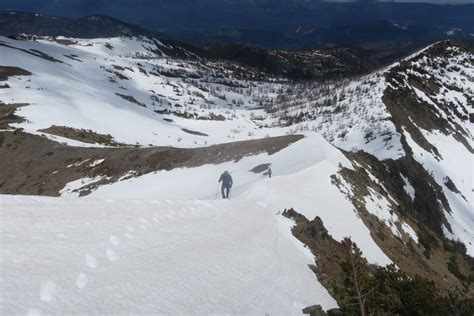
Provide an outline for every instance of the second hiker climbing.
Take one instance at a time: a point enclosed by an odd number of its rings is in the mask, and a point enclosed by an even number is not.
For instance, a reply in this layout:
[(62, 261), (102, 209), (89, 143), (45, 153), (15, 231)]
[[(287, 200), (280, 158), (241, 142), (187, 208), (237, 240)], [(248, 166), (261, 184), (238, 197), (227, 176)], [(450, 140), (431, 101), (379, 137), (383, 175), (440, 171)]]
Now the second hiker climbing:
[(229, 196), (230, 190), (233, 184), (233, 181), (231, 176), (229, 172), (227, 171), (226, 171), (220, 176), (219, 181), (220, 182), (222, 182), (221, 191), (223, 200), (224, 199), (229, 199)]

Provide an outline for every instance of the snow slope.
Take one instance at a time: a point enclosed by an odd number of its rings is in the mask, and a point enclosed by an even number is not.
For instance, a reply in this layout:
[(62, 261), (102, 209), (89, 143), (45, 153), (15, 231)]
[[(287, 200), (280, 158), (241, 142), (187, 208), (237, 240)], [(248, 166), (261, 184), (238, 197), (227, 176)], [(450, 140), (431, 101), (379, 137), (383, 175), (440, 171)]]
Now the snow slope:
[(4, 315), (19, 314), (154, 314), (158, 313), (173, 314), (266, 314), (300, 314), (302, 308), (317, 303), (328, 309), (336, 306), (335, 301), (319, 283), (307, 264), (314, 263), (312, 256), (290, 233), (292, 222), (271, 209), (261, 206), (253, 201), (174, 201), (78, 199), (10, 196), (0, 196), (2, 232), (1, 281), (1, 296), (0, 313)]
[[(331, 184), (331, 176), (336, 174), (341, 166), (352, 168), (350, 161), (338, 150), (318, 135), (308, 133), (307, 137), (272, 155), (263, 154), (244, 158), (237, 162), (229, 162), (218, 165), (205, 165), (201, 167), (176, 169), (169, 171), (162, 171), (102, 186), (92, 193), (90, 197), (99, 198), (170, 199), (176, 200), (191, 199), (213, 199), (220, 196), (220, 192), (216, 192), (217, 179), (224, 170), (231, 170), (234, 181), (232, 200), (249, 200), (261, 206), (277, 212), (292, 207), (310, 220), (317, 216), (321, 217), (331, 235), (337, 240), (350, 236), (358, 243), (369, 261), (382, 265), (392, 263), (390, 259), (383, 253), (370, 236), (370, 232), (358, 216), (352, 204), (338, 188)], [(249, 171), (255, 166), (271, 163), (273, 174), (272, 180)]]
[[(445, 236), (451, 239), (462, 241), (466, 246), (467, 252), (470, 256), (474, 256), (474, 233), (472, 226), (474, 223), (474, 198), (473, 194), (474, 182), (474, 161), (473, 154), (468, 151), (465, 147), (451, 136), (447, 136), (437, 132), (429, 133), (425, 131), (424, 135), (431, 143), (436, 144), (442, 159), (427, 151), (422, 148), (411, 138), (409, 133), (405, 133), (408, 143), (412, 147), (414, 154), (414, 158), (418, 161), (432, 174), (436, 181), (441, 186), (450, 206), (450, 210), (445, 210), (446, 217), (451, 227), (451, 231), (444, 229)], [(448, 179), (454, 183), (458, 192), (453, 192), (448, 186)]]
[[(110, 134), (119, 142), (129, 144), (194, 147), (271, 135), (282, 135), (286, 132), (279, 129), (261, 130), (253, 120), (253, 115), (262, 114), (263, 110), (247, 111), (256, 107), (258, 103), (273, 98), (280, 85), (253, 81), (237, 80), (232, 73), (216, 64), (168, 58), (159, 51), (161, 43), (142, 38), (118, 38), (86, 40), (82, 39), (71, 39), (76, 44), (62, 45), (50, 39), (39, 39), (35, 41), (20, 41), (0, 36), (0, 66), (19, 67), (31, 72), (31, 76), (9, 78), (8, 83), (11, 88), (0, 90), (0, 101), (6, 103), (25, 103), (30, 104), (17, 110), (17, 114), (26, 118), (26, 122), (12, 125), (33, 134), (45, 134), (51, 138), (76, 146), (92, 146), (38, 131), (54, 125), (91, 130), (100, 134)], [(206, 123), (170, 114), (157, 114), (175, 112), (207, 118)], [(211, 114), (225, 117), (225, 121), (207, 119)], [(209, 135), (204, 136), (187, 133), (183, 129), (200, 132)], [(56, 62), (38, 56), (35, 51), (41, 52)], [(133, 101), (123, 99), (133, 96)]]
[[(409, 121), (405, 125), (413, 124), (414, 130), (403, 126), (403, 134), (409, 146), (413, 152), (413, 158), (422, 165), (440, 187), (450, 207), (441, 206), (442, 202), (438, 201), (450, 227), (442, 226), (443, 230), (446, 237), (463, 242), (466, 246), (468, 255), (474, 256), (474, 233), (472, 229), (474, 222), (474, 201), (473, 197), (474, 179), (474, 102), (474, 73), (473, 54), (472, 50), (461, 45), (453, 45), (448, 42), (441, 42), (430, 47), (411, 59), (406, 61), (403, 70), (394, 69), (398, 77), (390, 82), (399, 85), (396, 89), (408, 91), (422, 106), (430, 109), (437, 118), (437, 124), (427, 124), (430, 120), (425, 117), (419, 117), (414, 110), (409, 117)], [(424, 146), (422, 142), (416, 140), (416, 133), (420, 133), (426, 142)], [(432, 87), (437, 87), (431, 91), (428, 84), (418, 84), (429, 81)], [(430, 150), (425, 145), (430, 144), (434, 150)]]

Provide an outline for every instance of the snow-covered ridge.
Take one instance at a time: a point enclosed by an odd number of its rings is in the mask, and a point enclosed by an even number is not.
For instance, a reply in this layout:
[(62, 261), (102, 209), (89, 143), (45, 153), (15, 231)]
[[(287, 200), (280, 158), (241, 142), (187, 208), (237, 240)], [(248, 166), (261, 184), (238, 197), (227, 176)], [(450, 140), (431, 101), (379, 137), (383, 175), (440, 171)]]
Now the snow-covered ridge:
[(474, 130), (474, 58), (472, 48), (461, 43), (451, 42), (440, 42), (429, 47), (410, 59), (393, 68), (387, 76), (390, 85), (387, 90), (386, 97), (393, 119), (403, 134), (415, 160), (421, 164), (426, 171), (441, 188), (449, 206), (445, 208), (441, 200), (437, 203), (451, 226), (443, 229), (446, 236), (455, 240), (461, 240), (466, 246), (470, 255), (474, 255), (474, 236), (471, 227), (474, 222), (474, 202), (472, 192), (474, 180), (473, 166), (474, 156), (474, 144), (473, 140)]

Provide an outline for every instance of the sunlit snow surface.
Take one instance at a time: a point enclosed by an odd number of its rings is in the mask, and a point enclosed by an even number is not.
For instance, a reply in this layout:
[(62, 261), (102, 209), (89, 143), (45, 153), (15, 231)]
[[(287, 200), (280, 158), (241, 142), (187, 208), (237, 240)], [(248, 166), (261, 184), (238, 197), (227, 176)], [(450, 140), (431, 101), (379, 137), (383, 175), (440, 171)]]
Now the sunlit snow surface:
[[(119, 142), (129, 144), (193, 147), (260, 137), (285, 134), (285, 130), (277, 128), (263, 130), (254, 122), (253, 117), (264, 114), (263, 110), (248, 110), (256, 107), (260, 98), (272, 99), (280, 85), (276, 84), (232, 80), (237, 87), (222, 84), (230, 80), (220, 78), (220, 68), (213, 70), (202, 64), (156, 56), (149, 50), (161, 47), (151, 47), (146, 39), (130, 38), (120, 38), (85, 40), (78, 40), (77, 44), (66, 46), (48, 40), (28, 41), (17, 41), (1, 36), (0, 41), (16, 48), (27, 50), (35, 49), (62, 62), (53, 62), (10, 47), (0, 46), (1, 65), (19, 67), (31, 72), (32, 76), (14, 77), (8, 80), (11, 89), (1, 89), (1, 100), (5, 103), (25, 103), (30, 104), (17, 110), (17, 114), (26, 118), (26, 122), (13, 125), (33, 134), (46, 134), (37, 131), (55, 125), (90, 130), (102, 134), (110, 134)], [(226, 121), (208, 120), (190, 120), (175, 116), (160, 115), (153, 111), (167, 110), (196, 113), (204, 118), (211, 113), (227, 117)], [(76, 141), (47, 134), (50, 138), (76, 146), (92, 146)], [(132, 97), (144, 107), (123, 99), (118, 94)], [(210, 135), (206, 137), (186, 133), (182, 128)], [(176, 71), (181, 77), (162, 75), (167, 71)], [(171, 118), (174, 122), (165, 121), (165, 117)], [(190, 78), (197, 75), (198, 79)]]
[(316, 277), (307, 265), (313, 263), (312, 255), (290, 233), (292, 222), (271, 209), (249, 200), (221, 201), (189, 201), (111, 200), (1, 196), (2, 247), (0, 314), (5, 315), (34, 313), (63, 315), (68, 314), (196, 314), (223, 313), (242, 314), (299, 314), (302, 308), (318, 303), (325, 308), (336, 307), (335, 301), (317, 281)]

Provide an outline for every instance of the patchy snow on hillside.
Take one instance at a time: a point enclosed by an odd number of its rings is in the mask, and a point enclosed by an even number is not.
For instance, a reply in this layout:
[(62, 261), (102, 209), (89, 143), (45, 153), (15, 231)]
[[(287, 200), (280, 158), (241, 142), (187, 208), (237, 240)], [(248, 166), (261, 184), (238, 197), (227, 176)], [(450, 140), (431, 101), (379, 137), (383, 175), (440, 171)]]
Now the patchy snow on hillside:
[[(412, 148), (414, 158), (423, 165), (426, 170), (432, 174), (436, 182), (441, 186), (451, 208), (451, 212), (445, 211), (445, 215), (451, 227), (451, 232), (445, 229), (445, 236), (452, 239), (458, 239), (465, 244), (469, 255), (474, 256), (474, 233), (472, 229), (474, 222), (474, 203), (472, 191), (474, 182), (473, 165), (473, 154), (461, 143), (456, 140), (453, 136), (444, 134), (437, 132), (428, 132), (420, 129), (427, 140), (437, 148), (440, 154), (440, 158), (420, 147), (412, 138), (409, 133), (405, 131), (405, 135), (409, 146)], [(455, 188), (451, 187), (449, 180), (454, 184)]]
[(104, 177), (102, 176), (96, 176), (98, 177), (90, 178), (86, 178), (78, 179), (68, 183), (63, 189), (59, 192), (61, 196), (79, 196), (79, 189), (100, 181), (104, 179)]
[(409, 195), (412, 201), (414, 200), (415, 196), (415, 190), (413, 186), (411, 185), (409, 181), (405, 176), (401, 175), (401, 177), (403, 180), (405, 184), (404, 187), (405, 192)]
[(272, 108), (274, 124), (279, 125), (291, 125), (291, 131), (295, 133), (307, 131), (314, 131), (320, 133), (330, 142), (334, 145), (345, 150), (352, 151), (363, 150), (372, 154), (380, 159), (397, 159), (403, 157), (405, 154), (400, 141), (400, 134), (396, 131), (396, 127), (390, 119), (390, 114), (382, 100), (383, 94), (387, 84), (384, 77), (384, 70), (351, 81), (345, 81), (330, 83), (307, 83), (294, 86), (288, 95), (280, 95)]
[(401, 235), (395, 225), (396, 222), (399, 222), (398, 216), (391, 210), (392, 206), (388, 199), (376, 192), (372, 188), (368, 188), (370, 194), (364, 198), (367, 211), (372, 214), (376, 216), (386, 223), (386, 224), (391, 230), (394, 235), (401, 237)]
[(193, 147), (274, 135), (285, 135), (286, 129), (261, 130), (252, 117), (264, 110), (248, 111), (274, 98), (282, 85), (274, 83), (240, 80), (219, 64), (171, 58), (159, 53), (160, 45), (143, 38), (120, 38), (85, 40), (69, 39), (75, 43), (63, 45), (48, 39), (40, 39), (36, 41), (23, 41), (0, 37), (0, 52), (3, 66), (19, 67), (31, 72), (32, 76), (21, 76), (9, 78), (8, 83), (11, 88), (0, 90), (0, 101), (7, 103), (25, 103), (30, 104), (17, 110), (17, 114), (25, 118), (25, 122), (11, 125), (34, 134), (42, 134), (70, 145), (95, 146), (39, 131), (53, 125), (88, 130), (101, 134), (109, 134), (119, 143), (131, 144)]

